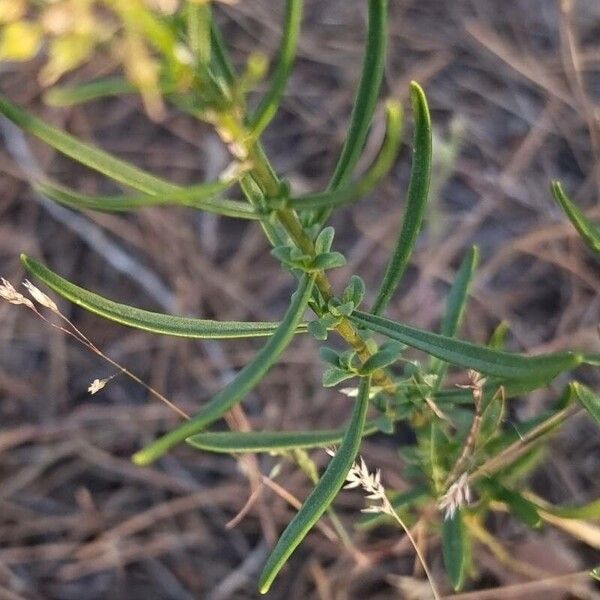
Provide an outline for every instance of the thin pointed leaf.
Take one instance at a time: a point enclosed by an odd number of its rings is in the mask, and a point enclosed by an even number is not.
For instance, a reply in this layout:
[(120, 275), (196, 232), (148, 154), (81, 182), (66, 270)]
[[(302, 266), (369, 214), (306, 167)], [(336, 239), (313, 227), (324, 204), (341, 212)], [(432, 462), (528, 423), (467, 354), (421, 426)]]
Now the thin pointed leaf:
[(600, 498), (584, 505), (551, 505), (546, 503), (538, 504), (540, 510), (558, 517), (569, 519), (573, 519), (596, 520), (600, 519)]
[(269, 89), (259, 105), (251, 119), (251, 137), (257, 140), (276, 114), (279, 106), (295, 59), (297, 43), (301, 25), (303, 6), (303, 0), (286, 0), (286, 14), (278, 60)]
[[(543, 380), (529, 379), (504, 381), (503, 379), (498, 380), (494, 378), (489, 380), (485, 386), (485, 391), (484, 402), (489, 402), (492, 396), (498, 392), (498, 388), (502, 385), (504, 390), (504, 395), (507, 400), (518, 396), (524, 395), (538, 389), (545, 387), (547, 382)], [(434, 398), (435, 402), (440, 405), (468, 404), (473, 405), (472, 392), (468, 390), (456, 389), (445, 389), (436, 391)]]
[(524, 497), (518, 491), (507, 488), (495, 480), (489, 480), (487, 486), (493, 497), (505, 503), (508, 507), (511, 513), (514, 516), (530, 527), (534, 528), (538, 528), (542, 525), (542, 520), (538, 512), (536, 505)]
[[(345, 432), (344, 428), (335, 430), (311, 431), (300, 431), (294, 432), (282, 431), (270, 432), (266, 431), (236, 432), (203, 432), (186, 439), (187, 443), (201, 450), (219, 453), (283, 452), (295, 449), (305, 449), (325, 447), (340, 444)], [(366, 437), (375, 433), (379, 430), (375, 423), (370, 423), (365, 425), (362, 435)]]
[[(455, 337), (458, 333), (463, 321), (471, 284), (476, 269), (479, 262), (479, 250), (477, 246), (473, 246), (462, 262), (455, 277), (447, 300), (446, 309), (442, 322), (440, 334), (449, 337)], [(429, 367), (430, 372), (437, 375), (436, 390), (440, 386), (448, 368), (448, 364), (435, 357), (431, 359)]]
[(364, 378), (361, 382), (358, 396), (351, 419), (340, 446), (335, 456), (330, 462), (323, 475), (299, 511), (285, 529), (269, 557), (259, 580), (259, 588), (261, 593), (266, 593), (279, 572), (293, 552), (327, 509), (344, 484), (347, 475), (358, 453), (365, 422), (369, 399), (370, 378)]
[(51, 88), (44, 96), (46, 103), (51, 106), (58, 107), (65, 107), (87, 102), (106, 97), (111, 96), (139, 93), (139, 91), (135, 86), (125, 79), (116, 77), (111, 77), (90, 82), (75, 86), (59, 86)]
[(583, 213), (564, 191), (559, 181), (552, 181), (552, 192), (556, 201), (564, 211), (589, 248), (600, 255), (600, 227), (588, 219)]
[(321, 208), (331, 209), (349, 204), (362, 198), (371, 193), (390, 171), (393, 166), (401, 145), (403, 124), (402, 108), (400, 104), (394, 101), (389, 101), (386, 105), (386, 135), (377, 157), (372, 165), (364, 176), (356, 182), (339, 187), (333, 190), (319, 193), (308, 194), (288, 199), (287, 205), (297, 210)]
[(509, 324), (505, 321), (501, 321), (497, 326), (492, 333), (489, 340), (487, 345), (493, 349), (502, 350), (506, 347), (506, 340), (509, 330)]
[(395, 342), (389, 342), (384, 345), (376, 352), (369, 357), (362, 365), (360, 369), (361, 374), (365, 375), (374, 373), (377, 369), (382, 369), (392, 364), (398, 360), (402, 352), (407, 347), (403, 344), (399, 344)]
[[(362, 153), (376, 106), (384, 73), (387, 42), (388, 0), (369, 0), (368, 7), (368, 24), (367, 41), (359, 85), (354, 102), (348, 133), (327, 190), (332, 191), (342, 186), (350, 181), (354, 169)], [(330, 209), (322, 209), (317, 216), (317, 221), (322, 222), (326, 221), (331, 211)]]
[(501, 426), (505, 419), (506, 407), (506, 393), (494, 393), (488, 401), (488, 394), (484, 394), (484, 403), (485, 407), (481, 416), (481, 424), (478, 438), (476, 441), (477, 448), (481, 448), (500, 431)]
[[(206, 320), (174, 316), (140, 309), (113, 301), (79, 287), (63, 278), (32, 258), (22, 255), (21, 260), (27, 271), (39, 279), (64, 298), (83, 308), (110, 320), (135, 328), (162, 334), (189, 338), (208, 339), (221, 339), (270, 336), (274, 334), (280, 324), (275, 322), (247, 322)], [(297, 330), (306, 331), (306, 326), (300, 326)]]
[(0, 112), (22, 129), (45, 142), (67, 156), (115, 180), (146, 193), (154, 195), (176, 191), (179, 187), (144, 171), (98, 148), (80, 141), (76, 138), (63, 131), (48, 124), (11, 103), (4, 97), (0, 95)]
[(460, 590), (464, 584), (466, 573), (466, 569), (468, 562), (468, 533), (463, 522), (462, 508), (455, 512), (453, 518), (444, 520), (442, 524), (442, 543), (443, 557), (445, 569), (449, 577), (455, 591)]
[(411, 82), (411, 97), (415, 122), (414, 135), (413, 166), (410, 179), (403, 225), (393, 254), (388, 264), (379, 292), (372, 309), (373, 314), (381, 314), (386, 308), (403, 276), (420, 231), (428, 197), (431, 174), (432, 150), (432, 138), (431, 121), (426, 97), (421, 87), (415, 82)]
[(216, 198), (219, 194), (233, 185), (234, 181), (213, 182), (192, 186), (158, 196), (145, 194), (97, 196), (87, 195), (67, 187), (46, 181), (37, 183), (34, 186), (44, 195), (58, 203), (80, 210), (92, 210), (108, 212), (122, 212), (136, 209), (142, 207), (157, 206), (180, 205), (230, 217), (257, 220), (261, 218), (250, 205), (238, 201)]
[(510, 380), (526, 380), (549, 381), (560, 373), (574, 368), (588, 360), (585, 354), (574, 352), (566, 352), (529, 356), (497, 350), (422, 330), (378, 316), (355, 310), (349, 318), (357, 324), (418, 349), (447, 362), (461, 367), (473, 369), (480, 373)]
[(233, 86), (236, 80), (236, 74), (234, 66), (231, 60), (223, 39), (220, 29), (214, 18), (211, 18), (211, 56), (214, 68), (217, 74), (222, 78), (229, 87)]
[(210, 4), (206, 3), (188, 3), (186, 8), (187, 26), (187, 31), (190, 49), (191, 49), (196, 60), (196, 64), (204, 68), (208, 68), (211, 62), (212, 50), (211, 30), (212, 14)]
[(571, 386), (574, 391), (576, 396), (581, 404), (585, 407), (588, 412), (599, 425), (600, 423), (600, 396), (587, 387), (578, 382), (572, 382)]
[(304, 313), (313, 288), (314, 278), (304, 274), (292, 299), (290, 306), (276, 331), (250, 363), (245, 366), (228, 385), (224, 388), (190, 420), (155, 441), (134, 455), (132, 460), (139, 465), (148, 465), (166, 453), (174, 446), (184, 441), (221, 417), (236, 404), (240, 402), (263, 378), (271, 367), (279, 358), (292, 339)]

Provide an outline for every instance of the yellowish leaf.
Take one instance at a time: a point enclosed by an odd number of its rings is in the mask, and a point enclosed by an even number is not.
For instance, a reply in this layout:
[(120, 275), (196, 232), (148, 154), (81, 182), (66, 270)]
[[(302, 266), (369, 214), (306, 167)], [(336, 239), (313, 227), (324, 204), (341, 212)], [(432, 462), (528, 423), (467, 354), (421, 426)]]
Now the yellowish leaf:
[(0, 60), (21, 61), (26, 61), (32, 59), (37, 53), (40, 47), (42, 39), (42, 32), (41, 28), (38, 24), (27, 21), (16, 21), (6, 26), (2, 31), (0, 39)]

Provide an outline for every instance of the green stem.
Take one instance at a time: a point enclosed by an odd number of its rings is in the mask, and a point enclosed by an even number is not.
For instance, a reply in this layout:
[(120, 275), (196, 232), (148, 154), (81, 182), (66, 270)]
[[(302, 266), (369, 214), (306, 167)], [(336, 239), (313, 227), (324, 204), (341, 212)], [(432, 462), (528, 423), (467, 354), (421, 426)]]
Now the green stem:
[[(253, 165), (248, 175), (241, 182), (242, 190), (251, 204), (256, 208), (264, 208), (265, 200), (276, 199), (281, 196), (282, 186), (281, 181), (265, 153), (259, 140), (253, 139), (246, 124), (248, 120), (244, 106), (238, 105), (236, 110), (232, 109), (219, 115), (217, 131), (231, 148), (232, 139), (237, 146), (243, 148), (248, 161)], [(271, 244), (276, 245), (281, 241), (281, 229), (285, 232), (306, 255), (315, 256), (315, 249), (313, 241), (304, 228), (295, 210), (291, 208), (282, 208), (274, 212), (281, 227), (262, 221), (263, 229)], [(349, 320), (345, 317), (334, 328), (337, 332), (353, 349), (363, 364), (372, 354), (365, 340)], [(333, 288), (324, 270), (314, 273), (315, 286), (326, 302), (334, 297)], [(372, 374), (373, 383), (387, 391), (395, 390), (395, 384), (382, 368)], [(225, 65), (230, 65), (224, 46), (216, 43), (220, 62)], [(213, 38), (220, 41), (217, 24), (213, 20)], [(381, 4), (381, 8), (386, 5), (386, 0), (371, 0), (371, 7)], [(310, 306), (315, 311), (315, 306)]]

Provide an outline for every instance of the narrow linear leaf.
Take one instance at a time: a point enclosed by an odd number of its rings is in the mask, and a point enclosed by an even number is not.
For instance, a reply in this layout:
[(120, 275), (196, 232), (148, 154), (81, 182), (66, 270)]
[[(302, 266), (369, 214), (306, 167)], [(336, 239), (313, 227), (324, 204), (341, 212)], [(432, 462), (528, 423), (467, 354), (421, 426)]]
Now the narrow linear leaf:
[(505, 503), (508, 507), (511, 513), (514, 516), (530, 527), (534, 528), (538, 528), (542, 525), (542, 520), (535, 504), (527, 499), (517, 491), (508, 488), (494, 480), (489, 480), (488, 485), (493, 497)]
[(355, 310), (349, 318), (357, 324), (418, 349), (447, 362), (461, 367), (473, 369), (481, 373), (511, 380), (524, 380), (549, 381), (560, 373), (574, 368), (588, 360), (585, 354), (574, 352), (564, 352), (529, 356), (497, 350), (422, 330), (378, 316)]
[[(345, 142), (328, 187), (328, 191), (332, 191), (349, 182), (353, 171), (362, 153), (376, 106), (384, 73), (387, 42), (388, 0), (369, 0), (368, 7), (368, 27), (366, 48), (362, 66), (360, 80), (352, 111), (350, 124)], [(330, 209), (322, 209), (317, 216), (317, 221), (322, 223), (326, 221), (331, 211)]]
[[(501, 384), (504, 390), (504, 398), (509, 399), (532, 392), (533, 391), (544, 387), (548, 383), (543, 380), (529, 379), (505, 381), (503, 380), (490, 379), (485, 386), (484, 403), (488, 403), (493, 395), (497, 393)], [(445, 389), (436, 391), (434, 398), (435, 402), (441, 405), (464, 404), (472, 405), (473, 400), (471, 391), (458, 389)]]
[(452, 519), (445, 519), (442, 523), (442, 545), (444, 566), (455, 591), (460, 590), (464, 584), (466, 573), (466, 569), (468, 562), (468, 534), (463, 520), (462, 509), (458, 509), (455, 513)]
[(233, 185), (234, 181), (213, 182), (192, 186), (176, 191), (155, 196), (146, 194), (97, 196), (84, 194), (67, 187), (46, 181), (34, 184), (36, 188), (44, 195), (58, 203), (80, 210), (94, 210), (108, 212), (123, 212), (143, 207), (154, 206), (180, 205), (230, 217), (257, 220), (261, 218), (250, 205), (238, 201), (216, 198), (219, 194)]
[(125, 79), (116, 77), (112, 77), (86, 83), (76, 86), (57, 86), (50, 89), (44, 96), (46, 103), (51, 106), (58, 107), (65, 107), (87, 102), (106, 97), (138, 93), (139, 91), (135, 86)]
[(598, 581), (600, 581), (600, 566), (598, 566), (596, 567), (590, 571), (590, 576), (594, 579)]
[(323, 208), (331, 209), (349, 204), (362, 198), (371, 193), (390, 171), (393, 166), (401, 146), (403, 126), (403, 115), (401, 105), (395, 101), (387, 101), (386, 106), (386, 135), (377, 157), (365, 175), (356, 182), (342, 186), (330, 191), (309, 194), (287, 199), (287, 205), (297, 210)]
[(221, 417), (231, 408), (242, 400), (262, 379), (270, 368), (278, 359), (293, 338), (310, 298), (314, 282), (314, 278), (304, 274), (301, 279), (297, 290), (292, 297), (290, 306), (276, 331), (250, 363), (245, 366), (228, 385), (224, 388), (191, 419), (136, 453), (132, 458), (134, 463), (141, 465), (149, 465), (176, 445), (184, 441)]
[[(152, 312), (115, 302), (77, 286), (63, 278), (31, 257), (22, 255), (21, 260), (27, 271), (43, 282), (64, 298), (91, 312), (113, 321), (135, 328), (162, 334), (189, 338), (208, 339), (222, 339), (270, 336), (274, 334), (280, 324), (276, 322), (252, 322), (220, 321), (197, 319)], [(306, 327), (302, 325), (297, 327), (296, 331), (305, 331)]]
[(506, 410), (506, 393), (494, 393), (490, 399), (488, 394), (484, 394), (484, 407), (481, 417), (481, 422), (478, 439), (476, 441), (476, 448), (481, 448), (496, 435), (500, 432), (500, 429), (505, 418)]
[(600, 227), (589, 220), (564, 191), (559, 181), (553, 181), (551, 185), (552, 192), (556, 201), (566, 214), (588, 247), (596, 253), (600, 255)]
[(421, 87), (414, 80), (411, 84), (411, 96), (413, 112), (415, 121), (414, 136), (413, 162), (403, 223), (396, 245), (385, 272), (381, 286), (372, 309), (373, 314), (381, 314), (386, 308), (403, 276), (420, 231), (428, 197), (431, 174), (432, 148), (432, 139), (431, 120), (426, 97)]
[(540, 511), (559, 517), (569, 519), (573, 519), (596, 520), (600, 519), (600, 498), (584, 505), (552, 505), (545, 502), (538, 502), (536, 498), (535, 503), (538, 507)]
[(286, 0), (286, 13), (278, 61), (268, 90), (251, 119), (251, 137), (256, 140), (267, 127), (275, 115), (279, 106), (295, 59), (297, 43), (301, 25), (303, 6), (303, 0)]
[(187, 31), (190, 49), (192, 50), (197, 66), (209, 69), (211, 60), (212, 49), (211, 30), (212, 12), (209, 3), (189, 3), (186, 8)]
[[(445, 336), (453, 338), (458, 334), (463, 321), (469, 293), (475, 271), (479, 262), (479, 250), (477, 246), (473, 246), (468, 254), (463, 260), (458, 270), (449, 293), (446, 306), (446, 310), (442, 321), (440, 333)], [(437, 375), (436, 390), (440, 386), (448, 368), (448, 364), (435, 357), (431, 359), (429, 367), (430, 372)]]
[(223, 40), (222, 34), (219, 27), (214, 18), (211, 18), (211, 57), (214, 70), (224, 81), (230, 87), (234, 85), (236, 78), (236, 74), (235, 69)]
[(571, 386), (574, 391), (576, 396), (579, 401), (598, 424), (600, 424), (600, 396), (584, 385), (578, 382), (572, 382)]
[(364, 428), (369, 399), (370, 378), (364, 378), (361, 382), (358, 396), (350, 422), (335, 457), (331, 460), (323, 475), (299, 511), (285, 529), (267, 560), (259, 581), (259, 589), (262, 594), (267, 592), (279, 572), (293, 552), (329, 506), (343, 485), (347, 475), (358, 453)]
[[(266, 431), (236, 432), (202, 432), (191, 437), (186, 440), (188, 444), (201, 450), (219, 453), (281, 452), (296, 449), (306, 449), (323, 447), (340, 444), (345, 432), (344, 428), (335, 430), (311, 431), (300, 431), (294, 432), (280, 431), (270, 432)], [(375, 433), (379, 430), (375, 423), (367, 423), (362, 434), (364, 438)]]
[(115, 180), (146, 193), (153, 195), (172, 192), (179, 189), (179, 187), (125, 162), (98, 148), (80, 141), (67, 133), (48, 124), (11, 103), (4, 97), (0, 95), (0, 112), (22, 129), (40, 139), (65, 155)]
[(506, 345), (506, 340), (509, 330), (509, 325), (507, 321), (501, 321), (497, 326), (492, 333), (489, 340), (487, 345), (492, 348), (499, 350), (503, 350)]

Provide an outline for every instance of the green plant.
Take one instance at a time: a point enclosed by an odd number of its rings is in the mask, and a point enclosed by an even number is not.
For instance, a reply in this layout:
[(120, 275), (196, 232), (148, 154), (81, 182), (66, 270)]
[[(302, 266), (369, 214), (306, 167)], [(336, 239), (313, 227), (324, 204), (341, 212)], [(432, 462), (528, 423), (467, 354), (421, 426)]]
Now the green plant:
[[(233, 156), (233, 165), (218, 181), (183, 187), (154, 176), (41, 121), (0, 96), (0, 112), (23, 129), (73, 159), (135, 191), (108, 197), (88, 196), (46, 179), (33, 183), (45, 195), (72, 208), (117, 211), (172, 204), (258, 222), (273, 247), (272, 254), (291, 275), (297, 288), (280, 323), (217, 322), (158, 314), (117, 303), (72, 284), (32, 258), (21, 257), (27, 271), (68, 300), (113, 321), (162, 334), (208, 339), (268, 337), (264, 346), (236, 377), (196, 414), (133, 456), (135, 464), (148, 465), (182, 442), (205, 451), (282, 453), (340, 444), (332, 460), (270, 554), (258, 586), (265, 593), (294, 550), (329, 507), (355, 465), (362, 438), (377, 431), (393, 433), (395, 421), (407, 421), (415, 432), (416, 444), (402, 450), (414, 488), (408, 493), (388, 495), (380, 511), (363, 518), (360, 527), (372, 527), (392, 518), (410, 525), (417, 519), (441, 535), (445, 567), (455, 589), (461, 588), (473, 569), (472, 541), (491, 545), (483, 524), (491, 510), (505, 509), (533, 528), (551, 516), (555, 518), (600, 518), (600, 503), (576, 507), (552, 507), (524, 491), (523, 478), (536, 465), (549, 435), (582, 405), (600, 423), (600, 397), (577, 381), (569, 384), (553, 409), (524, 423), (518, 433), (505, 425), (506, 402), (512, 398), (546, 386), (555, 377), (583, 365), (600, 365), (600, 355), (581, 352), (564, 352), (532, 356), (505, 351), (502, 329), (484, 346), (458, 339), (479, 257), (477, 247), (468, 252), (452, 285), (440, 333), (427, 332), (382, 316), (400, 285), (423, 222), (432, 168), (431, 122), (425, 93), (415, 81), (410, 88), (414, 125), (412, 169), (403, 224), (372, 308), (362, 311), (366, 285), (354, 274), (340, 295), (333, 289), (327, 271), (345, 265), (344, 255), (332, 249), (335, 230), (326, 223), (332, 211), (366, 196), (392, 168), (402, 143), (402, 108), (396, 100), (386, 103), (387, 133), (377, 157), (362, 177), (354, 174), (368, 134), (382, 83), (387, 37), (387, 0), (368, 1), (368, 36), (362, 71), (346, 139), (327, 190), (296, 196), (287, 181), (275, 172), (259, 140), (278, 109), (292, 65), (301, 22), (302, 0), (288, 0), (280, 54), (267, 92), (255, 111), (248, 110), (247, 94), (266, 67), (258, 56), (250, 57), (245, 74), (235, 73), (208, 4), (186, 3), (179, 12), (161, 18), (141, 1), (130, 3), (129, 9), (108, 0), (103, 4), (113, 11), (114, 25), (145, 59), (153, 75), (144, 80), (125, 63), (127, 79), (98, 81), (76, 89), (56, 88), (47, 95), (55, 103), (66, 104), (140, 89), (149, 112), (156, 117), (163, 100), (213, 126)], [(260, 382), (296, 334), (308, 331), (319, 341), (334, 333), (346, 341), (347, 351), (320, 348), (325, 367), (322, 384), (329, 387), (351, 379), (359, 383), (347, 393), (357, 398), (348, 425), (341, 431), (303, 432), (211, 432), (205, 430), (239, 402)], [(554, 183), (554, 194), (592, 250), (599, 251), (598, 232)], [(443, 388), (449, 366), (468, 369), (468, 381), (459, 388)], [(7, 301), (38, 309), (5, 281), (0, 291)], [(33, 300), (62, 317), (46, 296), (32, 287)], [(427, 363), (408, 360), (404, 354), (412, 347), (432, 357)], [(85, 336), (67, 325), (62, 329), (97, 352)], [(237, 184), (245, 200), (220, 198)], [(97, 379), (91, 387), (93, 394), (107, 383)], [(307, 323), (302, 320), (308, 308), (315, 316)], [(4, 31), (4, 53), (12, 38)], [(370, 406), (379, 416), (367, 422)], [(10, 24), (25, 22), (22, 13)]]

